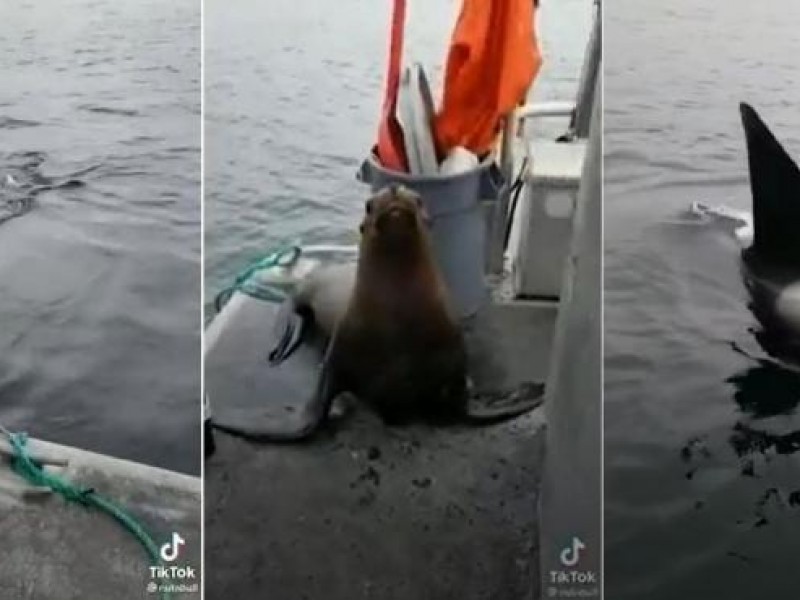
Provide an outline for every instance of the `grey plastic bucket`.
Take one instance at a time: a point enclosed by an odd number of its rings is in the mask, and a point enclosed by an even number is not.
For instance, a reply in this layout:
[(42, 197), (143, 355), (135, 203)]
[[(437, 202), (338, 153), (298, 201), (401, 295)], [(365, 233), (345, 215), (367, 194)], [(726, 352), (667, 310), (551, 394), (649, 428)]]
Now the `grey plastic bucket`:
[(369, 184), (372, 190), (376, 191), (390, 184), (403, 184), (420, 194), (431, 221), (431, 237), (439, 267), (449, 291), (454, 310), (460, 319), (473, 316), (488, 299), (488, 292), (484, 276), (486, 244), (486, 224), (481, 201), (496, 198), (502, 177), (494, 162), (488, 159), (472, 170), (450, 176), (415, 176), (405, 173), (388, 170), (381, 166), (373, 154), (363, 162), (357, 176), (359, 180)]

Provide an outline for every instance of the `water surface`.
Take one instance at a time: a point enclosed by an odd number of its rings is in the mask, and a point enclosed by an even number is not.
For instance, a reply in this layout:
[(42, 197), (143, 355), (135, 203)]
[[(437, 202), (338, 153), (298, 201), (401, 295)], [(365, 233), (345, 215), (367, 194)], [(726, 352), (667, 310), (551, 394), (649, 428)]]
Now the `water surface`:
[(199, 472), (200, 256), (200, 38), (199, 3), (194, 0), (35, 0), (4, 0), (0, 8), (0, 355), (0, 424), (47, 439), (183, 471)]
[(800, 157), (800, 114), (797, 97), (800, 6), (788, 0), (713, 2), (709, 0), (679, 0), (663, 3), (618, 0), (606, 4), (605, 152), (606, 536), (606, 593), (612, 600), (685, 600), (774, 598), (791, 597), (797, 589), (795, 572), (800, 545), (800, 380), (797, 367), (769, 355), (740, 277), (737, 246), (727, 232), (687, 219), (684, 209), (694, 200), (750, 209), (745, 147), (737, 106), (740, 99), (752, 103), (794, 155)]

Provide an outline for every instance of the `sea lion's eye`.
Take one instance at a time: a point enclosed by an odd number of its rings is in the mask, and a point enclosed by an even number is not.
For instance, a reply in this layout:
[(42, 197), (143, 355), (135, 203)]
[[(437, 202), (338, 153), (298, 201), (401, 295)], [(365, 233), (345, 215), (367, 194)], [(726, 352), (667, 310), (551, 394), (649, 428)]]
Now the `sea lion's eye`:
[(365, 206), (366, 214), (370, 214), (372, 213), (373, 205), (373, 200), (371, 199), (367, 201)]
[(359, 225), (359, 230), (362, 235), (363, 233), (365, 228), (363, 223)]

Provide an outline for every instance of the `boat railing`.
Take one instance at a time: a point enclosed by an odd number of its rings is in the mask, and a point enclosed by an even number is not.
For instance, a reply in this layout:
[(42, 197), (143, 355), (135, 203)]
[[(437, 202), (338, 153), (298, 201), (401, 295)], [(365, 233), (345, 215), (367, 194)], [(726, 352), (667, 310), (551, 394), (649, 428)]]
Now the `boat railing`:
[(584, 60), (579, 79), (575, 101), (556, 101), (527, 103), (517, 108), (506, 120), (502, 135), (498, 160), (505, 182), (491, 213), (491, 231), (488, 244), (488, 272), (494, 275), (502, 275), (505, 267), (506, 236), (513, 213), (509, 210), (511, 202), (511, 191), (515, 181), (515, 170), (517, 163), (517, 133), (524, 121), (545, 118), (569, 118), (569, 126), (563, 139), (586, 138), (589, 134), (595, 90), (601, 89), (598, 85), (602, 44), (601, 35), (600, 1), (596, 0), (594, 7), (593, 27), (584, 55)]

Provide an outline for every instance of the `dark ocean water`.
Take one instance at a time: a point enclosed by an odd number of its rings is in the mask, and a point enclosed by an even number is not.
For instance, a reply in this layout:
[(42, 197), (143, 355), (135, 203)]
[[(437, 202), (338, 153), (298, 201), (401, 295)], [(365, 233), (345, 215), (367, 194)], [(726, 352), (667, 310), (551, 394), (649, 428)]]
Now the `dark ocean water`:
[(797, 99), (800, 5), (789, 0), (768, 0), (764, 2), (687, 0), (659, 3), (617, 0), (606, 5), (605, 60), (605, 271), (606, 593), (610, 600), (740, 600), (795, 597), (800, 589), (796, 575), (800, 543), (800, 369), (785, 357), (770, 356), (740, 277), (737, 247), (728, 232), (687, 219), (686, 208), (694, 200), (750, 209), (745, 148), (737, 106), (741, 99), (753, 104), (793, 154), (800, 158), (800, 112)]
[[(0, 424), (51, 440), (188, 472), (199, 472), (200, 248), (200, 8), (195, 0), (142, 0), (119, 2), (108, 0), (4, 0), (0, 6), (0, 344)], [(37, 186), (55, 184), (59, 189), (37, 191)]]
[[(313, 0), (295, 3), (289, 11), (279, 0), (239, 0), (232, 10), (229, 1), (209, 0), (205, 4), (206, 80), (206, 304), (238, 271), (276, 245), (298, 239), (306, 243), (353, 243), (366, 189), (355, 180), (355, 171), (373, 144), (382, 97), (391, 2), (345, 0), (335, 3)], [(541, 11), (539, 30), (546, 62), (534, 90), (535, 100), (573, 100), (591, 20), (591, 0), (566, 0), (550, 3)], [(438, 100), (443, 63), (460, 2), (408, 1), (405, 53), (406, 62), (419, 61), (426, 67)]]

